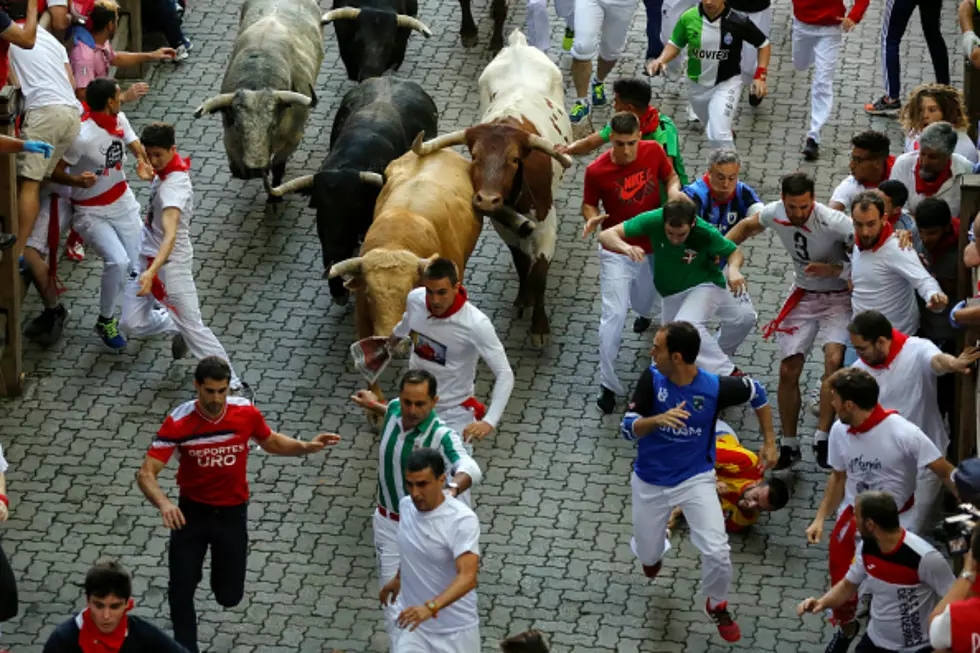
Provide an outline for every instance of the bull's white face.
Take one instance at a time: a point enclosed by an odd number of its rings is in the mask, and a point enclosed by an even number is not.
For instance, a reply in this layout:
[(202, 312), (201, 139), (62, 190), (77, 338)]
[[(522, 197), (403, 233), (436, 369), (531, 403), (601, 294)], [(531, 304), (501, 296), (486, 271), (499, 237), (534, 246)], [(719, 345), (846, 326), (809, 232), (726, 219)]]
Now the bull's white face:
[(230, 111), (224, 117), (225, 127), (233, 133), (231, 138), (226, 140), (230, 148), (234, 145), (236, 153), (228, 153), (239, 160), (246, 170), (246, 174), (264, 171), (268, 168), (273, 156), (274, 132), (278, 125), (281, 113), (286, 107), (282, 105), (272, 91), (261, 91), (239, 90), (235, 95)]

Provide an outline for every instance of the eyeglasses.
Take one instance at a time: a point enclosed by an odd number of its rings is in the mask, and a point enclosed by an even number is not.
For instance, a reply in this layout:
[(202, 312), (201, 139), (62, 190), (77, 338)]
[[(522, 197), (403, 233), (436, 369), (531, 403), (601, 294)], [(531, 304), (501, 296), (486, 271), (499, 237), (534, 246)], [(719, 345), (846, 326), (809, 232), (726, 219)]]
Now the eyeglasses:
[(868, 161), (874, 161), (879, 159), (872, 156), (863, 157), (857, 156), (852, 153), (850, 156), (850, 160), (855, 163), (860, 163)]

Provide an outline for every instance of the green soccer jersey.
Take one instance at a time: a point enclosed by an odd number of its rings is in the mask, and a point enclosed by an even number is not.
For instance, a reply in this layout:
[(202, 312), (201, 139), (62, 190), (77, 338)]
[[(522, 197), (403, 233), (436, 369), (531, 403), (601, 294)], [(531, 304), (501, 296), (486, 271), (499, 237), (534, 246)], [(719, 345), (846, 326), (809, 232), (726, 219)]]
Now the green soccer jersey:
[(627, 238), (646, 236), (651, 239), (655, 287), (662, 297), (676, 294), (705, 283), (712, 283), (725, 289), (726, 281), (721, 269), (715, 262), (716, 258), (726, 258), (734, 252), (737, 246), (706, 221), (697, 218), (686, 240), (680, 245), (673, 245), (666, 236), (662, 208), (638, 215), (622, 224)]
[(707, 19), (700, 4), (683, 13), (675, 26), (669, 42), (682, 50), (686, 48), (688, 55), (688, 77), (699, 85), (711, 87), (740, 75), (742, 46), (744, 41), (759, 49), (770, 43), (764, 33), (743, 14), (727, 7), (713, 20)]

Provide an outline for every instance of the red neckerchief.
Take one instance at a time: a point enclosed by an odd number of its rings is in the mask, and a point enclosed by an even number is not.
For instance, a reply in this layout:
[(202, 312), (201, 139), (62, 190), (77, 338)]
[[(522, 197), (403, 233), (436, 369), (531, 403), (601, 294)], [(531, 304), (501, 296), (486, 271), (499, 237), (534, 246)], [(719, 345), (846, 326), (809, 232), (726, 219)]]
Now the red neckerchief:
[[(810, 233), (811, 229), (806, 226), (806, 222), (801, 226), (795, 225), (787, 219), (787, 220), (774, 219), (773, 221), (777, 224), (798, 228), (806, 232)], [(810, 212), (807, 217), (807, 222), (812, 215), (815, 210), (815, 202), (812, 207)]]
[(429, 317), (435, 319), (445, 319), (455, 314), (461, 309), (468, 299), (466, 289), (461, 285), (452, 304), (443, 315), (436, 315), (432, 314), (432, 309), (427, 296), (426, 299), (426, 307), (430, 314)]
[(161, 180), (165, 180), (170, 173), (177, 172), (186, 172), (190, 167), (190, 159), (183, 160), (176, 151), (171, 159), (165, 167), (156, 173), (160, 178)]
[(939, 174), (935, 180), (930, 181), (922, 179), (920, 175), (920, 161), (917, 159), (914, 170), (915, 184), (915, 193), (929, 197), (936, 194), (944, 183), (952, 177), (952, 157), (943, 172)]
[(101, 111), (91, 111), (86, 103), (82, 103), (85, 112), (80, 119), (83, 121), (91, 119), (98, 126), (113, 136), (120, 137), (124, 135), (123, 131), (118, 125), (118, 115), (111, 115)]
[(721, 206), (729, 204), (735, 196), (737, 189), (737, 184), (729, 197), (721, 201), (716, 199), (710, 183), (709, 174), (705, 173), (702, 179), (709, 189), (709, 194), (714, 205)]
[(856, 241), (859, 249), (862, 251), (877, 251), (894, 232), (894, 228), (890, 221), (886, 220), (878, 239), (874, 245), (870, 247), (866, 247), (860, 244), (860, 239), (856, 237)]
[[(888, 180), (890, 177), (894, 162), (896, 158), (894, 155), (889, 155), (886, 161), (886, 165), (884, 173), (880, 181)], [(880, 182), (881, 181), (872, 183), (860, 182), (864, 188), (876, 189)]]
[(79, 646), (83, 653), (117, 653), (123, 645), (128, 632), (128, 611), (134, 606), (131, 599), (127, 610), (116, 629), (111, 634), (102, 633), (97, 627), (87, 607), (81, 614), (81, 624), (79, 628)]
[(887, 356), (884, 362), (880, 364), (872, 364), (862, 358), (860, 359), (870, 367), (877, 370), (887, 369), (899, 354), (908, 340), (908, 336), (893, 328), (892, 331), (892, 342)]
[(859, 434), (868, 432), (880, 423), (890, 415), (897, 414), (898, 411), (892, 410), (886, 410), (879, 404), (877, 404), (866, 420), (859, 425), (850, 427), (846, 430), (850, 434)]
[(959, 238), (960, 222), (958, 217), (951, 218), (951, 227), (948, 233), (933, 248), (929, 249), (929, 253), (934, 257), (940, 256), (944, 252), (958, 247)]
[(660, 122), (658, 110), (653, 107), (648, 106), (644, 114), (640, 120), (640, 126), (641, 134), (645, 135), (654, 133), (658, 129)]

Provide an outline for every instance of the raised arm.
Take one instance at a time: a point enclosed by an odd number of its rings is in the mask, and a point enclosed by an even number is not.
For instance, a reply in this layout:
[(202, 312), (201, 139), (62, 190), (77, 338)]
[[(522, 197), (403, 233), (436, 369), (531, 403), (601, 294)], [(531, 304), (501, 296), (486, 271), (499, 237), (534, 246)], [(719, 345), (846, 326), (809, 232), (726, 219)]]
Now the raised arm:
[(26, 18), (23, 28), (13, 22), (0, 36), (3, 39), (15, 45), (24, 49), (31, 49), (35, 46), (38, 25), (37, 4), (37, 0), (28, 0)]
[(726, 238), (738, 245), (749, 239), (762, 233), (765, 229), (760, 220), (761, 212), (752, 215), (736, 223), (725, 235)]
[(275, 455), (288, 456), (303, 456), (318, 452), (326, 446), (337, 444), (341, 439), (339, 435), (328, 433), (319, 434), (308, 442), (295, 439), (273, 431), (270, 436), (259, 441), (259, 445), (267, 452)]

